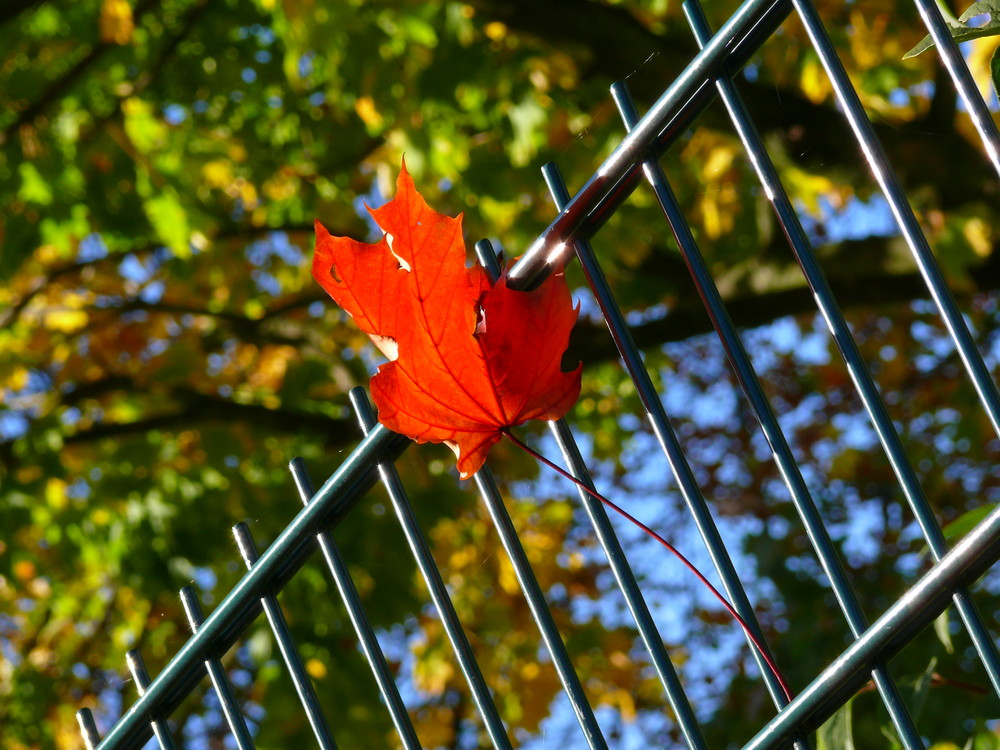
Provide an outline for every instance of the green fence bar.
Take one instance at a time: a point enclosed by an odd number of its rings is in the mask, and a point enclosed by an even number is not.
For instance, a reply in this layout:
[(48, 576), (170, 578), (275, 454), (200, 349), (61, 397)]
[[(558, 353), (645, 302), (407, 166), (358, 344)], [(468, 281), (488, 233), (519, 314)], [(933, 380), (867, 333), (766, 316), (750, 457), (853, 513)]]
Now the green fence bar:
[[(795, 9), (831, 81), (836, 99), (887, 201), (996, 434), (1000, 437), (1000, 395), (851, 83), (810, 0), (745, 0), (713, 36), (697, 0), (685, 0), (683, 7), (700, 50), (640, 118), (623, 84), (612, 91), (628, 132), (571, 198), (554, 164), (542, 170), (559, 212), (506, 275), (512, 289), (531, 289), (577, 256), (641, 401), (667, 464), (732, 603), (762, 644), (764, 639), (749, 599), (700, 487), (589, 242), (646, 177), (660, 205), (729, 361), (766, 440), (854, 640), (790, 702), (756, 648), (750, 650), (778, 712), (744, 747), (808, 749), (809, 735), (872, 679), (906, 750), (922, 748), (925, 744), (889, 671), (889, 661), (953, 601), (998, 696), (1000, 692), (1000, 653), (967, 588), (1000, 559), (1000, 507), (950, 550), (914, 468), (759, 133), (737, 91), (733, 77)], [(658, 159), (682, 136), (716, 96), (720, 96), (837, 347), (935, 564), (870, 627), (819, 510)], [(362, 388), (349, 394), (362, 429), (362, 441), (316, 492), (300, 458), (289, 465), (303, 507), (259, 556), (245, 523), (233, 529), (248, 571), (206, 618), (191, 586), (179, 593), (193, 633), (152, 681), (135, 649), (125, 656), (140, 696), (101, 738), (91, 709), (81, 708), (76, 717), (87, 750), (139, 749), (154, 736), (161, 749), (174, 747), (167, 721), (209, 674), (237, 750), (253, 750), (254, 739), (221, 660), (264, 611), (320, 748), (335, 748), (334, 739), (277, 599), (281, 590), (318, 547), (331, 573), (403, 749), (420, 750), (421, 742), (332, 532), (376, 482), (384, 485), (450, 642), (491, 746), (507, 750), (513, 745), (408, 498), (393, 461), (411, 443), (378, 424)], [(604, 750), (612, 744), (603, 733), (490, 470), (485, 467), (474, 477), (584, 737), (575, 745)], [(579, 486), (577, 492), (661, 684), (683, 744), (694, 750), (706, 750), (704, 734), (603, 505)], [(934, 0), (913, 0), (985, 147), (987, 158), (1000, 176), (1000, 133)], [(549, 427), (572, 474), (591, 490), (594, 484), (568, 423), (560, 419)], [(481, 262), (494, 282), (502, 272), (491, 242), (475, 245)]]
[[(319, 701), (293, 639), (285, 617), (275, 595), (267, 592), (260, 600), (262, 607), (309, 722), (321, 750), (336, 750), (336, 744), (322, 711)], [(259, 554), (249, 529), (245, 523), (241, 522), (234, 526), (232, 530), (241, 555), (248, 570), (252, 569), (259, 559)]]
[(810, 683), (776, 718), (771, 721), (745, 746), (745, 750), (759, 750), (783, 747), (794, 733), (813, 730), (826, 721), (851, 695), (862, 687), (875, 660), (891, 658), (948, 607), (951, 590), (970, 585), (1000, 559), (1000, 507), (997, 507), (897, 601), (858, 639), (852, 644)]
[[(126, 654), (126, 660), (129, 670), (140, 696), (144, 694), (150, 683), (150, 679), (140, 653), (137, 649), (131, 649)], [(150, 725), (161, 750), (174, 750), (175, 746), (166, 721), (160, 718), (153, 718), (156, 714), (150, 713)]]
[[(490, 739), (497, 750), (510, 749), (511, 745), (484, 678), (429, 548), (415, 516), (402, 483), (391, 461), (383, 458), (378, 465), (379, 472), (419, 569), (427, 585), (459, 664)], [(351, 391), (351, 401), (363, 432), (369, 434), (383, 428), (377, 421), (363, 389), (356, 388)]]
[[(254, 750), (254, 743), (241, 708), (235, 696), (231, 682), (228, 677), (219, 656), (212, 656), (205, 660), (204, 664), (217, 695), (227, 723), (238, 750)], [(190, 586), (185, 586), (180, 591), (180, 596), (192, 633), (196, 633), (205, 620), (195, 590)]]
[(205, 674), (203, 663), (208, 657), (228, 650), (261, 612), (259, 599), (266, 591), (281, 587), (304, 562), (319, 530), (343, 517), (378, 478), (373, 458), (378, 455), (395, 455), (409, 445), (409, 441), (379, 425), (368, 434), (320, 489), (309, 504), (295, 516), (261, 557), (257, 565), (242, 578), (178, 652), (119, 722), (112, 727), (99, 746), (103, 750), (122, 747), (140, 747), (153, 732), (143, 717), (154, 710), (168, 716), (187, 696)]
[[(420, 743), (378, 641), (363, 606), (346, 564), (342, 558), (330, 531), (317, 532), (316, 538), (328, 568), (337, 586), (359, 640), (363, 652), (372, 670), (381, 695), (405, 750), (421, 750)], [(288, 464), (303, 504), (308, 504), (315, 493), (303, 460), (295, 458)]]

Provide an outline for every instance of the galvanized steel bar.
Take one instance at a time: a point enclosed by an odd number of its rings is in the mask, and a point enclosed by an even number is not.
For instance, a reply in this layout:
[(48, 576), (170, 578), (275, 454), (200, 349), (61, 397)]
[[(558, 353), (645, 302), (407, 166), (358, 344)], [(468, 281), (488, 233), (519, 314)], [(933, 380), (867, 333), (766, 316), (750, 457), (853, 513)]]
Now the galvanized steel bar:
[(76, 715), (82, 738), (87, 750), (94, 750), (100, 742), (100, 736), (92, 712), (90, 708), (85, 707), (77, 711)]
[(558, 216), (539, 236), (516, 265), (508, 273), (508, 286), (517, 289), (533, 289), (555, 269), (563, 267), (572, 257), (571, 241), (589, 238), (633, 191), (641, 179), (640, 163), (646, 154), (656, 156), (671, 144), (714, 98), (714, 80), (726, 69), (735, 69), (743, 64), (784, 20), (790, 12), (789, 0), (746, 0), (705, 47), (670, 85), (631, 134), (625, 138), (574, 197), (563, 205)]
[[(140, 653), (137, 649), (130, 649), (126, 654), (126, 662), (140, 696), (145, 692), (151, 682)], [(153, 714), (149, 714), (149, 723), (161, 750), (174, 750), (175, 746), (165, 719), (152, 718)]]
[(608, 747), (552, 616), (500, 494), (494, 478), (488, 467), (484, 466), (473, 476), (513, 568), (516, 577), (551, 657), (555, 668), (585, 737), (588, 747), (596, 749)]
[(951, 35), (940, 8), (934, 0), (914, 0), (920, 14), (933, 39), (943, 62), (979, 134), (991, 163), (1000, 177), (1000, 132), (977, 86), (957, 44)]
[[(947, 286), (896, 176), (893, 171), (818, 15), (810, 0), (792, 0), (827, 73), (843, 111), (889, 204), (977, 392), (995, 430), (1000, 436), (1000, 395)], [(889, 454), (890, 461), (904, 485), (904, 491), (935, 559), (939, 561), (948, 550), (944, 535), (921, 491), (904, 453), (899, 457)], [(957, 590), (954, 595), (956, 607), (971, 637), (996, 692), (1000, 696), (1000, 654), (973, 601), (966, 591)]]
[[(682, 495), (702, 537), (733, 606), (748, 624), (759, 641), (766, 646), (766, 642), (753, 609), (681, 447), (670, 425), (663, 406), (633, 341), (628, 327), (592, 250), (586, 241), (576, 240), (576, 252), (631, 378), (636, 388), (658, 441), (667, 458)], [(779, 682), (748, 636), (751, 651), (774, 703), (780, 710), (787, 702)], [(546, 164), (542, 172), (557, 207), (561, 209), (569, 200), (568, 192), (554, 164)]]
[(301, 566), (311, 550), (315, 534), (327, 525), (338, 523), (377, 479), (373, 461), (376, 455), (393, 457), (410, 445), (410, 441), (377, 424), (317, 492), (312, 501), (294, 517), (261, 557), (257, 565), (242, 578), (205, 620), (202, 627), (186, 642), (130, 710), (108, 733), (99, 746), (100, 750), (141, 746), (152, 734), (143, 717), (155, 710), (167, 715), (186, 697), (203, 675), (203, 662), (212, 655), (230, 648), (261, 611), (259, 599), (267, 589), (281, 587)]
[[(613, 574), (636, 624), (651, 661), (664, 688), (678, 724), (688, 746), (700, 750), (706, 747), (699, 725), (644, 599), (602, 503), (578, 486), (577, 491), (595, 531), (598, 540), (608, 559)], [(570, 428), (564, 419), (549, 422), (549, 427), (572, 474), (592, 490), (597, 490)], [(501, 269), (492, 245), (488, 240), (482, 240), (474, 246), (480, 262), (494, 280), (501, 275)]]
[[(453, 647), (461, 670), (469, 685), (472, 696), (494, 748), (510, 750), (511, 745), (489, 690), (432, 555), (414, 514), (401, 480), (391, 461), (386, 458), (379, 460), (378, 471), (392, 503), (416, 562), (439, 614), (442, 624)], [(382, 427), (377, 421), (363, 389), (355, 388), (350, 391), (350, 399), (363, 432), (367, 434)]]
[[(284, 615), (275, 595), (269, 592), (263, 595), (260, 601), (294, 686), (320, 748), (324, 750), (336, 750), (336, 744), (324, 715), (314, 688), (304, 666)], [(240, 553), (249, 572), (258, 561), (259, 555), (248, 526), (243, 522), (235, 524), (232, 530)]]
[(794, 733), (811, 731), (826, 721), (847, 699), (864, 685), (875, 659), (889, 659), (904, 647), (948, 606), (951, 591), (971, 584), (1000, 559), (1000, 506), (994, 510), (890, 607), (860, 638), (853, 643), (822, 672), (775, 718), (770, 721), (744, 748), (748, 750), (784, 747)]
[[(254, 743), (241, 708), (236, 698), (230, 681), (218, 655), (213, 655), (205, 660), (204, 664), (217, 695), (232, 736), (239, 750), (253, 750)], [(185, 586), (180, 591), (180, 596), (192, 634), (196, 633), (205, 620), (196, 594), (192, 586)]]
[[(359, 640), (363, 652), (371, 668), (381, 695), (405, 750), (421, 750), (420, 743), (390, 670), (347, 567), (336, 545), (331, 532), (323, 530), (316, 534), (316, 538), (331, 574), (337, 586)], [(289, 464), (301, 500), (306, 506), (315, 493), (303, 460), (295, 457)]]

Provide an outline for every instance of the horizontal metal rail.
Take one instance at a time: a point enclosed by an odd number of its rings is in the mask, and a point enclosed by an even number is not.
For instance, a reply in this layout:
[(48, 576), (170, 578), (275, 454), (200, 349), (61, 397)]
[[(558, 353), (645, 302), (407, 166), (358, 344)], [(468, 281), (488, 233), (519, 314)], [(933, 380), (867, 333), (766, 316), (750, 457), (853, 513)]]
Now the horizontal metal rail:
[(359, 445), (267, 549), (258, 562), (237, 584), (205, 620), (119, 722), (115, 724), (101, 742), (98, 748), (141, 747), (153, 734), (148, 722), (160, 715), (170, 715), (205, 676), (204, 662), (213, 656), (227, 651), (261, 613), (260, 597), (274, 588), (281, 588), (304, 563), (315, 544), (315, 534), (327, 525), (335, 525), (377, 480), (376, 462), (380, 456), (396, 456), (411, 443), (379, 425), (366, 435)]
[(573, 242), (589, 239), (635, 189), (642, 179), (641, 162), (648, 157), (658, 157), (684, 131), (715, 97), (715, 80), (726, 71), (739, 69), (791, 12), (790, 0), (746, 0), (654, 104), (644, 118), (622, 141), (588, 181), (560, 210), (558, 215), (507, 274), (508, 284), (513, 289), (530, 289), (535, 287), (555, 269), (562, 268), (573, 256)]
[(890, 658), (897, 653), (934, 620), (948, 606), (952, 591), (972, 584), (1000, 559), (1000, 507), (998, 507), (925, 574), (866, 631), (810, 683), (776, 718), (772, 720), (745, 746), (745, 750), (759, 750), (782, 747), (795, 733), (814, 730), (832, 716), (842, 703), (864, 685), (876, 660)]

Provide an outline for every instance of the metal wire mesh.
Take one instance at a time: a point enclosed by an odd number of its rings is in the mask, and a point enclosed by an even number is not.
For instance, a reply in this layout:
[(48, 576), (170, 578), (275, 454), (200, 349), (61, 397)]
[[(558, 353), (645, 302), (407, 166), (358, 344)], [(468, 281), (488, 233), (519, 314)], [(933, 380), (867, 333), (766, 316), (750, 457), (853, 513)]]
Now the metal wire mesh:
[[(641, 119), (623, 83), (611, 90), (628, 136), (573, 197), (553, 164), (543, 174), (560, 212), (507, 277), (511, 286), (532, 287), (576, 253), (678, 486), (728, 596), (760, 640), (764, 639), (745, 589), (651, 379), (589, 242), (645, 177), (665, 217), (739, 383), (761, 429), (854, 640), (852, 644), (789, 703), (756, 649), (751, 649), (778, 712), (745, 747), (809, 747), (806, 737), (871, 678), (904, 747), (921, 748), (925, 744), (888, 668), (888, 660), (953, 603), (996, 692), (1000, 695), (1000, 653), (966, 588), (1000, 558), (1000, 509), (996, 509), (950, 551), (884, 404), (771, 159), (729, 76), (749, 59), (794, 9), (831, 81), (842, 112), (891, 210), (993, 427), (1000, 436), (1000, 396), (860, 102), (810, 0), (747, 0), (714, 36), (696, 0), (687, 0), (683, 7), (701, 51)], [(697, 244), (657, 160), (717, 95), (723, 102), (826, 323), (936, 564), (901, 598), (869, 626), (820, 513)], [(260, 556), (245, 525), (234, 529), (248, 572), (206, 619), (190, 589), (180, 592), (193, 634), (160, 674), (150, 680), (137, 651), (126, 658), (141, 696), (102, 740), (88, 708), (77, 713), (87, 747), (137, 748), (154, 735), (162, 748), (173, 747), (167, 719), (208, 672), (238, 748), (253, 748), (253, 739), (219, 658), (264, 611), (320, 748), (337, 747), (275, 596), (318, 545), (346, 608), (402, 746), (419, 749), (420, 743), (346, 566), (330, 532), (377, 480), (385, 486), (411, 551), (441, 619), (492, 745), (502, 749), (512, 745), (452, 602), (392, 461), (408, 444), (378, 424), (362, 391), (351, 395), (364, 438), (337, 471), (315, 493), (300, 459), (289, 466), (305, 507)], [(477, 486), (504, 547), (589, 748), (608, 747), (492, 476), (487, 467), (476, 476)], [(602, 504), (581, 489), (579, 496), (631, 614), (686, 745), (705, 748), (702, 730)], [(933, 0), (914, 0), (992, 162), (1000, 177), (1000, 135)], [(561, 420), (550, 427), (571, 473), (592, 489), (593, 483), (570, 427)], [(495, 279), (500, 269), (489, 241), (477, 244), (479, 259)]]

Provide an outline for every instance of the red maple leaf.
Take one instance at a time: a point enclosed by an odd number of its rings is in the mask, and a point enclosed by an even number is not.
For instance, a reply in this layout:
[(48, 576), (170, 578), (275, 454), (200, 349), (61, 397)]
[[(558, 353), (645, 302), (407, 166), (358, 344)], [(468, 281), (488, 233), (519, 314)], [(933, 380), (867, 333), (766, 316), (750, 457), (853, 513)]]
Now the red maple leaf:
[(478, 265), (467, 267), (460, 217), (452, 218), (431, 210), (417, 190), (403, 163), (394, 200), (370, 212), (385, 234), (379, 243), (369, 244), (331, 235), (317, 219), (313, 276), (391, 361), (380, 366), (370, 385), (382, 424), (419, 442), (445, 442), (455, 450), (461, 477), (472, 476), (482, 465), (490, 447), (501, 439), (503, 431), (531, 419), (554, 420), (564, 415), (579, 397), (581, 367), (564, 374), (559, 366), (579, 309), (574, 308), (564, 276), (556, 273), (533, 292), (510, 291), (502, 278), (492, 287), (484, 270)]

